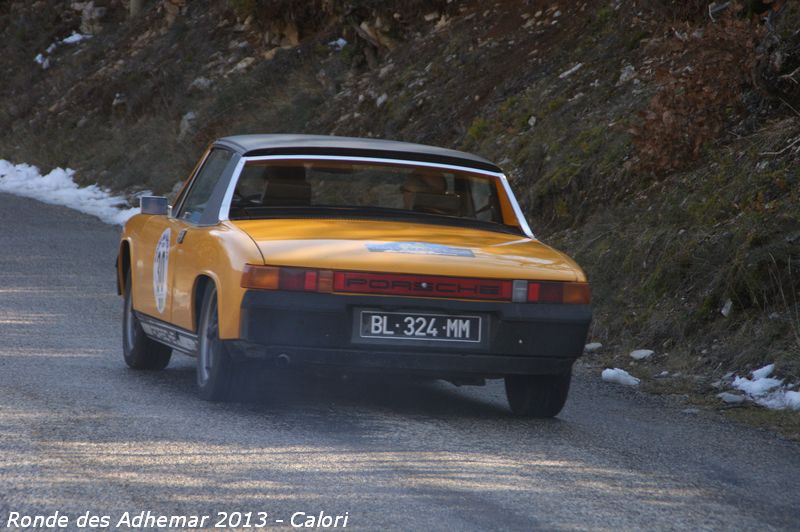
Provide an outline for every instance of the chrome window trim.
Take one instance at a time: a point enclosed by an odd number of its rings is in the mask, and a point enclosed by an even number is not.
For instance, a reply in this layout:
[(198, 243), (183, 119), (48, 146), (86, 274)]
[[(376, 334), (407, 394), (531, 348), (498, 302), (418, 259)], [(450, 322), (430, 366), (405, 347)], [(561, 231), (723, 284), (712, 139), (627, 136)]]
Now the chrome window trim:
[(351, 156), (305, 155), (267, 155), (269, 156), (242, 157), (234, 171), (220, 207), (219, 217), (220, 221), (228, 221), (230, 208), (234, 191), (244, 165), (249, 162), (255, 162), (277, 160), (316, 160), (337, 161), (372, 162), (411, 166), (420, 166), (464, 172), (489, 176), (497, 178), (501, 184), (523, 233), (531, 239), (535, 238), (511, 189), (506, 175), (499, 172), (493, 172), (469, 167), (440, 163), (422, 161), (386, 158)]
[(229, 211), (234, 191), (245, 163), (251, 159), (245, 157), (241, 157), (235, 168), (220, 206), (219, 218), (220, 222), (229, 220)]

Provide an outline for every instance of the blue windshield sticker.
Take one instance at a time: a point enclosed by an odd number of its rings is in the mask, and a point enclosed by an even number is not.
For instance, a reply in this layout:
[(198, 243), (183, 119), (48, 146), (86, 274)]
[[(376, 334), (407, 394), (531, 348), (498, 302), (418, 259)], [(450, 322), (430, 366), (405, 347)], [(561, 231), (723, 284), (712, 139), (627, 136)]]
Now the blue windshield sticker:
[(391, 242), (379, 244), (367, 244), (367, 249), (372, 252), (399, 253), (430, 255), (439, 255), (465, 257), (474, 257), (474, 253), (470, 249), (452, 247), (443, 245), (418, 242)]

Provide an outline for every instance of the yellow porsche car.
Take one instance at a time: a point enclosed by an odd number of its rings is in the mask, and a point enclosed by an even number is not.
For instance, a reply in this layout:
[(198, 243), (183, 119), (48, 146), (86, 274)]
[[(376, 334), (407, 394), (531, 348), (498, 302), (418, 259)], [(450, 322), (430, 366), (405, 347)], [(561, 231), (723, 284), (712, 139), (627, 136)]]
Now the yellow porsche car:
[(567, 398), (574, 361), (581, 355), (591, 318), (590, 289), (583, 271), (572, 259), (535, 239), (502, 171), (495, 164), (472, 154), (429, 146), (383, 140), (301, 135), (243, 135), (219, 139), (207, 149), (172, 206), (162, 197), (142, 197), (141, 212), (129, 220), (122, 232), (117, 263), (118, 289), (124, 298), (123, 347), (125, 363), (136, 369), (164, 369), (174, 350), (197, 358), (197, 386), (201, 396), (212, 401), (226, 398), (242, 361), (253, 358), (273, 362), (276, 368), (320, 368), (347, 373), (362, 371), (409, 373), (444, 379), (460, 384), (503, 378), (511, 410), (521, 416), (550, 417), (559, 414)]

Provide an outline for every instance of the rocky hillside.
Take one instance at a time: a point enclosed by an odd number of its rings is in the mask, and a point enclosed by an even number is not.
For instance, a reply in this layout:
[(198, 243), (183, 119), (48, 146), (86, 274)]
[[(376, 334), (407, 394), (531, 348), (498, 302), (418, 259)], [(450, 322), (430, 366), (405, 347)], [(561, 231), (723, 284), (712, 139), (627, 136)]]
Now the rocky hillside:
[[(86, 2), (39, 0), (0, 3), (1, 69), (8, 74), (0, 87), (0, 159), (77, 168), (81, 179), (128, 192), (144, 189), (167, 192), (186, 174), (206, 143), (220, 135), (251, 132), (302, 132), (391, 138), (472, 150), (498, 162), (506, 169), (538, 236), (576, 256), (593, 281), (597, 316), (591, 338), (605, 345), (592, 360), (629, 369), (653, 389), (686, 390), (713, 398), (719, 377), (775, 361), (780, 376), (800, 380), (800, 183), (800, 9), (796, 2), (773, 0), (726, 2), (649, 0), (609, 1), (506, 0), (490, 3), (467, 0), (307, 0), (98, 0)], [(641, 363), (626, 354), (635, 347), (651, 348), (656, 354)]]

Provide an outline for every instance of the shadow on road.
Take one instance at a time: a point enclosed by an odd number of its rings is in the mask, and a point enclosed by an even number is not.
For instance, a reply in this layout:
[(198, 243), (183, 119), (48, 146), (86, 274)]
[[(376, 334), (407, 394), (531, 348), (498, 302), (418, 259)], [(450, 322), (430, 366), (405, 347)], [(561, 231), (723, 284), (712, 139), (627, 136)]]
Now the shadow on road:
[[(363, 374), (358, 373), (345, 376), (317, 374), (311, 371), (278, 369), (264, 363), (251, 362), (242, 373), (227, 404), (244, 404), (251, 410), (275, 411), (305, 413), (311, 410), (334, 408), (341, 410), (354, 409), (413, 416), (418, 415), (448, 418), (503, 419), (516, 420), (506, 406), (504, 395), (498, 394), (495, 400), (487, 401), (487, 397), (475, 397), (467, 392), (474, 386), (458, 387), (443, 381), (403, 375)], [(176, 355), (169, 370), (159, 373), (130, 372), (130, 378), (137, 378), (161, 386), (172, 387), (176, 393), (194, 396), (195, 371), (192, 359)]]

